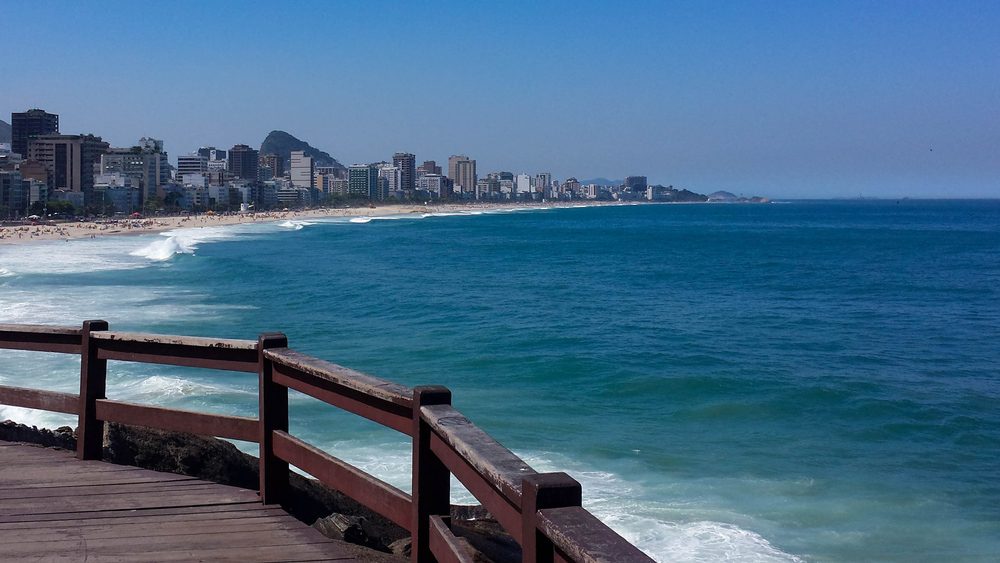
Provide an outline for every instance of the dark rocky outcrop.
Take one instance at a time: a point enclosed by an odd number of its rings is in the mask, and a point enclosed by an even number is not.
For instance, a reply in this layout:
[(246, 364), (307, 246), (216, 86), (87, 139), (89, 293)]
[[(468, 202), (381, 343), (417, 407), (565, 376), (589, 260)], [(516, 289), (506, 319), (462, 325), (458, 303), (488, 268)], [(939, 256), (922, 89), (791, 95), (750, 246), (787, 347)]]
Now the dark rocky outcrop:
[(20, 442), (36, 444), (49, 447), (55, 447), (72, 450), (76, 450), (76, 440), (73, 429), (64, 426), (53, 430), (30, 427), (7, 420), (0, 423), (0, 440), (11, 442)]
[(306, 155), (312, 157), (316, 166), (332, 166), (342, 169), (346, 168), (328, 153), (311, 146), (308, 142), (303, 141), (284, 131), (276, 130), (270, 132), (261, 145), (259, 154), (276, 154), (283, 157), (286, 169), (289, 165), (291, 151), (304, 151)]
[[(218, 439), (111, 423), (105, 427), (104, 461), (193, 476), (201, 479), (249, 489), (258, 487), (258, 459), (240, 451), (231, 443)], [(316, 528), (326, 536), (355, 546), (358, 560), (379, 562), (404, 561), (409, 549), (409, 533), (385, 518), (343, 494), (296, 473), (290, 473), (290, 492), (282, 507), (299, 520)], [(469, 548), (469, 552), (476, 562), (512, 562), (521, 560), (520, 547), (481, 506), (452, 506), (452, 530)], [(72, 429), (64, 426), (53, 431), (5, 421), (0, 424), (0, 440), (30, 443), (75, 450), (76, 439)]]

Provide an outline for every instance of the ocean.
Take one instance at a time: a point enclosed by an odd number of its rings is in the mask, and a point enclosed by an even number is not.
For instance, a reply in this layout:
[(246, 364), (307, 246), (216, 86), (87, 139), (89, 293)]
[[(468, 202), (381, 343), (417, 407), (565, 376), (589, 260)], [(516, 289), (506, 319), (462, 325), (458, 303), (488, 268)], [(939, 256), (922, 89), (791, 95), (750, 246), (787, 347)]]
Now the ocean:
[[(539, 470), (565, 470), (583, 483), (585, 507), (659, 561), (997, 561), (1000, 552), (1000, 201), (890, 201), (796, 201), (763, 205), (644, 205), (510, 210), (283, 222), (0, 247), (0, 322), (76, 324), (86, 319), (106, 319), (118, 330), (254, 339), (261, 332), (283, 331), (296, 350), (407, 385), (442, 384), (453, 389), (455, 407)], [(256, 414), (256, 380), (252, 375), (112, 362), (108, 389), (111, 398), (249, 416)], [(302, 396), (292, 396), (292, 430), (317, 445), (408, 491), (409, 448), (401, 436)], [(76, 391), (79, 363), (57, 355), (2, 351), (0, 383)], [(51, 427), (74, 422), (58, 414), (0, 407), (0, 417)], [(471, 503), (469, 495), (455, 486), (454, 500)]]

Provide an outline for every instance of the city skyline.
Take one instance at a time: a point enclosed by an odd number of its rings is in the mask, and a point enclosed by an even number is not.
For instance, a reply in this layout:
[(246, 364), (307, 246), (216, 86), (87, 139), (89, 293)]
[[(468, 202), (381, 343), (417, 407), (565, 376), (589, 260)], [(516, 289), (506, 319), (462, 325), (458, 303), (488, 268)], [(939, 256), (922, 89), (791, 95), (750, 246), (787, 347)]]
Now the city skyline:
[(269, 130), (282, 129), (328, 152), (344, 164), (389, 160), (400, 151), (443, 163), (451, 155), (470, 154), (480, 171), (551, 172), (556, 179), (648, 175), (650, 183), (672, 184), (707, 194), (719, 190), (776, 197), (996, 197), (1000, 175), (1000, 73), (997, 5), (984, 2), (804, 6), (780, 3), (709, 6), (693, 3), (569, 4), (482, 6), (462, 10), (455, 2), (422, 7), (376, 3), (301, 4), (275, 11), (218, 4), (181, 3), (143, 8), (141, 21), (125, 4), (105, 3), (100, 10), (54, 2), (7, 7), (9, 57), (0, 62), (6, 114), (38, 107), (61, 116), (62, 133), (94, 133), (115, 146), (129, 146), (142, 136), (163, 139), (172, 160), (201, 146), (258, 145)]

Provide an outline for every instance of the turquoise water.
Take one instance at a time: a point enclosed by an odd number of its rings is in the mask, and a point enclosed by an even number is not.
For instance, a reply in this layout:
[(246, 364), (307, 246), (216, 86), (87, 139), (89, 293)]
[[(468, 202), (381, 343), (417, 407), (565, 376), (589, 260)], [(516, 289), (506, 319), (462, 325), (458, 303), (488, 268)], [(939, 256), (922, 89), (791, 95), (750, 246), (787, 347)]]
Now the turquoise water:
[[(584, 484), (585, 506), (659, 560), (885, 561), (1000, 560), (1000, 229), (1000, 201), (855, 201), (746, 205), (650, 205), (379, 218), (370, 221), (326, 220), (176, 231), (157, 235), (0, 247), (0, 322), (72, 323), (100, 317), (125, 330), (248, 338), (280, 329), (300, 351), (408, 385), (435, 383), (451, 387), (458, 409), (540, 470), (568, 470)], [(256, 381), (245, 375), (155, 366), (114, 364), (110, 396), (229, 413), (254, 414)], [(407, 489), (408, 446), (392, 433), (340, 414), (307, 398), (293, 397), (293, 432)], [(0, 382), (70, 390), (77, 384), (78, 366), (59, 356), (2, 352)], [(48, 426), (65, 420), (56, 415), (7, 408), (0, 414)]]

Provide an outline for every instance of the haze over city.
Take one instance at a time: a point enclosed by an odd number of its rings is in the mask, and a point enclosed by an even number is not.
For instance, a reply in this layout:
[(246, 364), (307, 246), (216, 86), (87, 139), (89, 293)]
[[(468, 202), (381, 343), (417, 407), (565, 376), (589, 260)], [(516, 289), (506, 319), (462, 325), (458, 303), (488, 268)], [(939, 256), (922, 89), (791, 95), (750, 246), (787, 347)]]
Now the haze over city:
[(61, 115), (61, 132), (99, 134), (113, 146), (129, 146), (145, 135), (163, 140), (172, 160), (201, 146), (258, 145), (271, 129), (286, 130), (346, 163), (385, 160), (399, 150), (442, 162), (453, 154), (470, 154), (481, 171), (550, 172), (557, 178), (648, 176), (649, 181), (707, 193), (719, 190), (776, 197), (995, 197), (1000, 195), (1000, 97), (1000, 4), (992, 2), (818, 3), (772, 2), (717, 4), (690, 2), (435, 4), (427, 6), (378, 2), (223, 3), (183, 2), (156, 4), (31, 2), (4, 5), (6, 56), (0, 62), (0, 114), (38, 107)]

